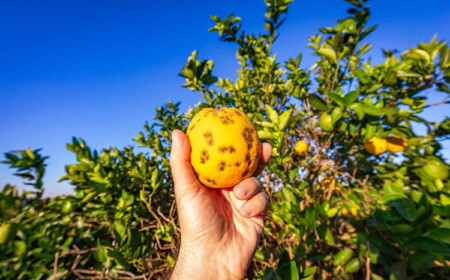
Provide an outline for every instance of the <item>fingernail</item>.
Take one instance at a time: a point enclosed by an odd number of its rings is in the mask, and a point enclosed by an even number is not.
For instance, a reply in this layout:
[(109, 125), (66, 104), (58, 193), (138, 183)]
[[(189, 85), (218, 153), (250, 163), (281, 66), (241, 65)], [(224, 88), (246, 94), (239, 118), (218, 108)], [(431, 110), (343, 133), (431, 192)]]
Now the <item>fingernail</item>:
[(179, 140), (177, 136), (176, 135), (175, 130), (173, 130), (172, 133), (172, 147), (177, 146), (179, 144)]

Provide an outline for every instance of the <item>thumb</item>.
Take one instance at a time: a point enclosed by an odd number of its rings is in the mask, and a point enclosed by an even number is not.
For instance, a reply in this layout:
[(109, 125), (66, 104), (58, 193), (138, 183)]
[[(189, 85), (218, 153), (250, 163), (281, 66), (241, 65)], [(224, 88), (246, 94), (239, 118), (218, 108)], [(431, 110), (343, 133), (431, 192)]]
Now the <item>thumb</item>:
[(197, 180), (194, 172), (191, 165), (190, 160), (190, 144), (186, 135), (180, 130), (174, 130), (172, 133), (172, 144), (170, 158), (170, 163), (172, 172), (172, 176), (174, 181), (176, 194), (183, 190), (191, 187), (196, 185)]

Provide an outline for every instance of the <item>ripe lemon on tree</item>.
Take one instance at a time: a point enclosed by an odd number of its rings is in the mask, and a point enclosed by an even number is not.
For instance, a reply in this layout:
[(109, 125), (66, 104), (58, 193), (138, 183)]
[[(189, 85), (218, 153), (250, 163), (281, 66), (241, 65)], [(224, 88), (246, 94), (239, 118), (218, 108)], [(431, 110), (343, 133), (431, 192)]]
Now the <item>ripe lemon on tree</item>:
[(350, 210), (346, 207), (344, 207), (341, 211), (342, 215), (347, 218), (354, 218), (358, 217), (358, 211), (357, 207), (351, 205)]
[(403, 152), (408, 145), (408, 141), (404, 138), (399, 136), (388, 136), (387, 138), (386, 136), (387, 145), (387, 149), (388, 151), (393, 153), (398, 152)]
[(294, 150), (299, 154), (301, 154), (307, 151), (308, 149), (308, 143), (304, 142), (306, 141), (301, 140), (299, 141), (297, 141), (294, 147)]
[(198, 178), (201, 183), (209, 187), (216, 188), (225, 188), (234, 186), (242, 180), (252, 176), (258, 165), (260, 154), (260, 142), (256, 131), (252, 123), (243, 112), (235, 108), (228, 108), (214, 109), (208, 108), (202, 110), (194, 116), (188, 127), (187, 132), (191, 147), (191, 163)]
[(365, 141), (364, 146), (365, 150), (369, 153), (374, 155), (378, 155), (384, 153), (387, 149), (387, 140), (385, 139), (380, 138), (376, 136), (373, 136)]

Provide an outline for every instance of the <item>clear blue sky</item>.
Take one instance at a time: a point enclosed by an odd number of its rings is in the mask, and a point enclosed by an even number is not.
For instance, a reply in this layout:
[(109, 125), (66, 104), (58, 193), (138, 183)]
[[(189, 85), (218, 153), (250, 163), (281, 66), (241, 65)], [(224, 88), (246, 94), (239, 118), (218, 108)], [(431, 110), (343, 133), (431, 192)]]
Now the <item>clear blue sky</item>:
[[(171, 100), (181, 101), (183, 110), (199, 101), (198, 96), (179, 86), (185, 81), (177, 75), (192, 51), (198, 49), (200, 59), (213, 59), (216, 63), (216, 75), (223, 77), (235, 77), (236, 63), (234, 45), (218, 42), (217, 34), (206, 32), (214, 23), (208, 17), (213, 14), (224, 17), (233, 12), (242, 17), (245, 30), (256, 33), (262, 31), (264, 7), (263, 0), (193, 1), (182, 0), (172, 1), (154, 0), (106, 1), (68, 0), (62, 1), (31, 0), (27, 1), (3, 1), (0, 13), (0, 151), (2, 160), (5, 152), (28, 147), (43, 148), (43, 153), (50, 156), (45, 182), (47, 195), (70, 193), (72, 188), (66, 183), (56, 183), (57, 178), (64, 174), (64, 164), (74, 163), (74, 157), (64, 146), (74, 136), (84, 138), (91, 147), (98, 149), (110, 146), (122, 147), (133, 143), (131, 139), (137, 135), (145, 121), (153, 117), (155, 107)], [(381, 58), (381, 48), (405, 50), (422, 41), (429, 41), (434, 34), (438, 34), (440, 39), (450, 40), (450, 0), (419, 1), (415, 0), (370, 1), (372, 9), (372, 24), (380, 23), (380, 28), (366, 40), (375, 46), (369, 54), (377, 61)], [(346, 15), (347, 3), (337, 0), (294, 1), (290, 8), (289, 16), (274, 49), (282, 61), (301, 52), (304, 56), (303, 68), (309, 68), (313, 62), (310, 49), (306, 47), (308, 37), (315, 34), (318, 28), (333, 25), (336, 20)], [(0, 167), (0, 188), (7, 182), (21, 185), (20, 181), (12, 176), (13, 171), (3, 164)], [(434, 120), (441, 120), (448, 115), (448, 106), (426, 114)], [(436, 93), (430, 91), (431, 100), (437, 100)]]

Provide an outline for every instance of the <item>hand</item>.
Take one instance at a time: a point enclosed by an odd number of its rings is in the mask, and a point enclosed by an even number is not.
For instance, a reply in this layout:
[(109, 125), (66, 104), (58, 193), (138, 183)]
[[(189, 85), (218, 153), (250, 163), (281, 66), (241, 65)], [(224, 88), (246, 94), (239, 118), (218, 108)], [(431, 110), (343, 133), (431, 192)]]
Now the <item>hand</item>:
[[(268, 197), (262, 190), (261, 184), (254, 176), (242, 181), (233, 188), (221, 189), (214, 189), (203, 186), (197, 179), (190, 163), (190, 146), (187, 136), (179, 130), (174, 130), (172, 136), (172, 150), (170, 159), (175, 188), (175, 193), (181, 232), (181, 243), (179, 255), (171, 279), (243, 279), (251, 262), (264, 226), (263, 218), (268, 210)], [(255, 176), (261, 172), (267, 163), (271, 155), (271, 144), (262, 143), (260, 161)]]

